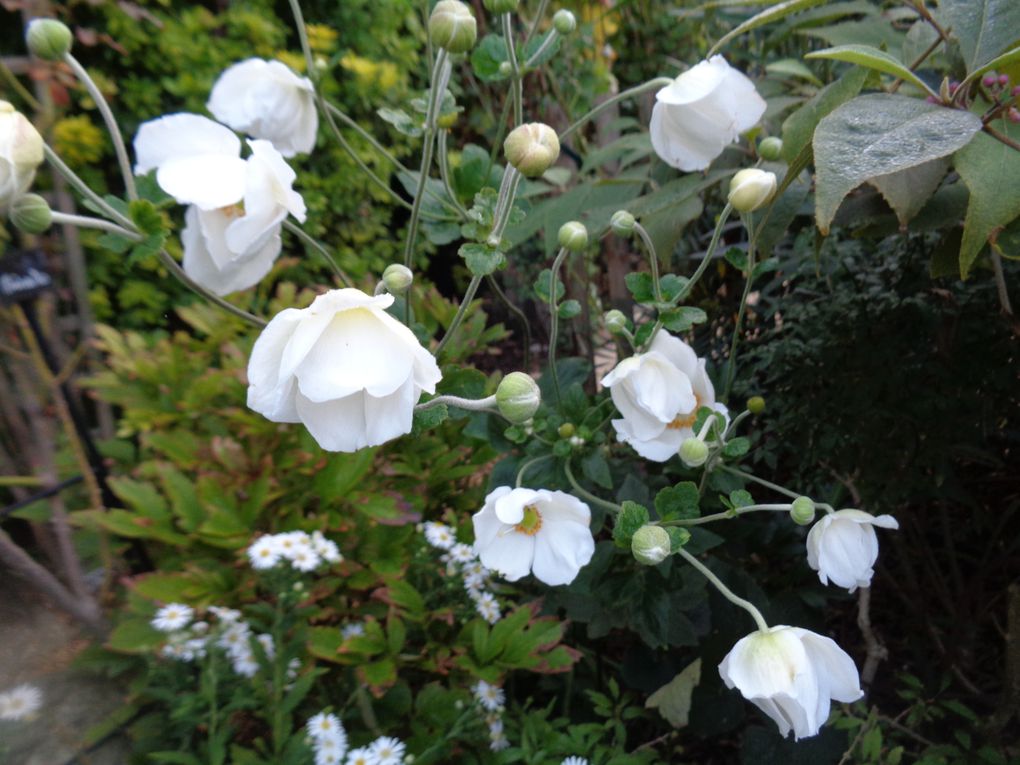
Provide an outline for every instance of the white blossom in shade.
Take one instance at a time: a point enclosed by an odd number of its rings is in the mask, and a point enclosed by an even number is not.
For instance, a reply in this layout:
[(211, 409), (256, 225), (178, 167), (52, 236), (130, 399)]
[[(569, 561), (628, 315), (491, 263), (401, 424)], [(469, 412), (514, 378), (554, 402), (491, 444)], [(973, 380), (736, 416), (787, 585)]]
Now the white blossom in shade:
[(268, 272), (281, 249), (280, 228), (288, 213), (303, 222), (307, 211), (300, 195), (291, 188), (296, 175), (272, 144), (262, 140), (248, 141), (252, 154), (246, 159), (241, 159), (241, 141), (227, 128), (199, 115), (178, 113), (143, 123), (135, 137), (136, 173), (142, 174), (155, 169), (157, 184), (180, 203), (189, 205), (181, 237), (184, 248), (183, 266), (188, 275), (216, 294), (223, 295), (250, 287)]
[(363, 624), (359, 623), (352, 623), (344, 626), (341, 630), (341, 637), (346, 640), (356, 637), (365, 636), (365, 629)]
[(343, 557), (339, 551), (338, 546), (332, 541), (327, 539), (318, 531), (313, 531), (311, 538), (311, 545), (316, 554), (320, 556), (322, 560), (328, 563), (337, 563), (342, 561)]
[(31, 122), (8, 102), (0, 99), (0, 211), (4, 210), (18, 197), (27, 192), (34, 178), (37, 168), (44, 160), (43, 139)]
[(268, 140), (285, 158), (300, 153), (310, 153), (315, 144), (318, 122), (313, 85), (309, 79), (298, 75), (281, 62), (251, 58), (233, 65), (224, 70), (214, 84), (207, 107), (216, 119), (232, 128), (255, 138)]
[(170, 603), (158, 610), (155, 616), (151, 621), (152, 626), (161, 632), (174, 632), (184, 629), (191, 622), (194, 612), (189, 606), (177, 603)]
[(229, 624), (238, 622), (241, 618), (241, 614), (238, 610), (215, 606), (209, 606), (208, 611), (218, 618), (221, 622)]
[(488, 683), (483, 680), (479, 680), (472, 690), (477, 701), (487, 710), (491, 712), (496, 712), (502, 709), (505, 704), (505, 695), (503, 689), (496, 685)]
[(43, 699), (42, 692), (35, 686), (28, 684), (21, 684), (0, 693), (0, 720), (16, 721), (34, 716), (41, 707)]
[(449, 551), (450, 560), (458, 564), (466, 564), (475, 560), (476, 558), (473, 548), (469, 545), (461, 543), (456, 543)]
[(657, 92), (650, 125), (651, 142), (656, 153), (666, 163), (686, 172), (704, 169), (743, 133), (755, 126), (764, 114), (767, 104), (757, 92), (753, 83), (742, 73), (730, 67), (722, 56), (716, 55), (681, 74), (671, 83)]
[(455, 536), (451, 528), (445, 524), (436, 522), (426, 522), (424, 525), (424, 531), (427, 542), (432, 546), (441, 549), (448, 550), (453, 547), (456, 542)]
[(281, 561), (281, 553), (278, 541), (274, 535), (267, 535), (261, 537), (249, 547), (247, 554), (250, 562), (253, 568), (259, 570), (269, 569), (276, 566)]
[(490, 624), (494, 624), (500, 620), (501, 614), (498, 602), (493, 594), (488, 592), (480, 592), (472, 599), (474, 599), (477, 612)]
[(325, 737), (335, 737), (344, 729), (339, 719), (335, 714), (324, 712), (320, 712), (309, 719), (306, 724), (306, 730), (313, 740), (318, 740)]
[(402, 765), (403, 758), (406, 750), (405, 744), (397, 739), (392, 737), (379, 737), (370, 745), (369, 750), (371, 754), (375, 759), (376, 765)]
[(589, 761), (585, 758), (577, 756), (569, 756), (562, 761), (561, 765), (589, 765)]
[(296, 548), (290, 560), (294, 569), (303, 572), (309, 572), (314, 570), (322, 563), (321, 559), (310, 545), (302, 545)]
[(473, 599), (478, 597), (481, 593), (489, 584), (487, 576), (478, 573), (465, 571), (463, 574), (463, 583), (466, 591)]
[(351, 287), (320, 294), (307, 309), (286, 309), (275, 316), (257, 339), (248, 364), (248, 406), (274, 422), (303, 423), (320, 446), (327, 451), (352, 452), (368, 446), (376, 446), (411, 431), (413, 408), (423, 392), (433, 393), (441, 375), (434, 357), (422, 346), (413, 333), (384, 310), (393, 303), (393, 295), (371, 296)]
[(265, 633), (263, 633), (256, 636), (256, 639), (262, 647), (263, 651), (268, 659), (273, 659), (275, 655), (275, 646), (272, 635)]
[(878, 555), (878, 542), (874, 527), (898, 529), (898, 522), (890, 515), (874, 516), (858, 509), (843, 509), (825, 515), (817, 521), (808, 534), (806, 545), (809, 566), (818, 572), (822, 584), (832, 583), (853, 592), (859, 587), (869, 587), (874, 572), (873, 567)]
[(719, 665), (719, 672), (727, 687), (738, 689), (745, 699), (752, 702), (777, 723), (781, 735), (786, 736), (792, 729), (795, 739), (816, 735), (828, 718), (831, 700), (850, 703), (863, 696), (857, 670), (852, 659), (831, 639), (800, 628), (785, 626), (774, 626), (765, 631), (757, 631), (739, 640)]
[(709, 407), (727, 417), (726, 406), (716, 402), (714, 388), (705, 368), (705, 360), (699, 358), (688, 344), (663, 330), (659, 330), (646, 352), (622, 360), (601, 382), (610, 389), (612, 400), (623, 418), (611, 420), (618, 439), (632, 446), (641, 456), (661, 463), (676, 455), (682, 442), (694, 435), (693, 428), (699, 407)]
[(502, 730), (493, 730), (491, 728), (489, 733), (490, 739), (490, 750), (494, 752), (499, 752), (511, 746), (505, 734)]
[(342, 765), (343, 759), (339, 749), (331, 748), (326, 741), (314, 751), (314, 761), (315, 765)]
[(204, 638), (190, 638), (184, 644), (184, 649), (187, 660), (201, 659), (206, 657), (208, 641)]
[(590, 530), (591, 510), (584, 502), (563, 491), (536, 490), (503, 486), (496, 489), (487, 496), (483, 508), (472, 516), (475, 535), (475, 550), (483, 565), (505, 577), (509, 581), (516, 581), (531, 572), (541, 581), (550, 585), (568, 584), (573, 581), (580, 569), (590, 561), (595, 549), (594, 539)]
[(374, 756), (368, 747), (361, 747), (350, 751), (347, 756), (345, 765), (375, 765), (375, 761)]

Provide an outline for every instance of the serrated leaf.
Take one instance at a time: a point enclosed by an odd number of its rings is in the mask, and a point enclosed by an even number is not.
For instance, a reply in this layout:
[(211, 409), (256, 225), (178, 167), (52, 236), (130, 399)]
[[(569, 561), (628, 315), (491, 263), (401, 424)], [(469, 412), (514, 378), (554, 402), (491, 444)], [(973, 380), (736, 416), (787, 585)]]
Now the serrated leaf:
[(746, 489), (731, 491), (728, 498), (731, 506), (736, 509), (737, 508), (747, 507), (754, 504), (754, 501), (751, 494)]
[(579, 301), (571, 299), (559, 305), (557, 311), (560, 319), (569, 320), (579, 315), (582, 309)]
[(728, 457), (735, 458), (746, 455), (750, 448), (750, 440), (745, 437), (739, 437), (731, 439), (727, 442), (723, 449), (723, 454)]
[(134, 247), (135, 241), (113, 233), (105, 233), (99, 237), (97, 241), (99, 245), (114, 254), (122, 254)]
[(658, 316), (667, 330), (677, 333), (689, 331), (694, 325), (706, 322), (708, 318), (706, 312), (699, 308), (691, 306), (683, 306), (663, 312)]
[(440, 404), (423, 410), (415, 410), (413, 414), (412, 429), (412, 435), (416, 435), (422, 432), (438, 426), (449, 417), (448, 407), (444, 404)]
[(466, 243), (459, 248), (458, 253), (464, 260), (470, 272), (475, 276), (487, 276), (499, 269), (505, 262), (505, 257), (501, 251), (496, 248), (486, 244)]
[(474, 48), (470, 56), (472, 68), (476, 77), (485, 82), (492, 82), (506, 79), (506, 76), (500, 73), (500, 65), (508, 59), (505, 41), (502, 36), (490, 34), (482, 38)]
[(665, 301), (672, 301), (686, 289), (689, 283), (689, 279), (684, 277), (673, 274), (663, 274), (660, 279), (660, 290)]
[(678, 674), (668, 683), (657, 690), (648, 697), (644, 707), (657, 710), (674, 728), (682, 728), (688, 724), (693, 690), (699, 684), (701, 676), (701, 658), (694, 661)]
[(697, 485), (689, 480), (660, 490), (655, 497), (654, 504), (660, 519), (665, 521), (674, 520), (685, 520), (700, 517), (700, 496)]
[(820, 232), (826, 234), (841, 202), (853, 189), (872, 178), (904, 170), (953, 153), (967, 144), (983, 124), (978, 116), (966, 111), (946, 108), (917, 99), (891, 94), (873, 94), (858, 97), (841, 106), (819, 122), (812, 142), (817, 172), (816, 221)]
[(582, 459), (580, 463), (582, 471), (585, 477), (602, 487), (608, 489), (613, 489), (613, 483), (608, 463), (600, 452), (595, 451)]
[(829, 59), (852, 63), (888, 74), (911, 83), (933, 96), (938, 96), (929, 86), (900, 61), (887, 52), (865, 45), (843, 45), (812, 52), (805, 55), (805, 59)]
[(654, 301), (653, 282), (651, 275), (645, 272), (630, 272), (625, 277), (625, 282), (626, 286), (631, 293), (635, 301), (641, 303), (649, 303)]
[(670, 549), (671, 553), (677, 552), (680, 548), (685, 546), (691, 539), (691, 533), (687, 528), (671, 526), (666, 529), (668, 535), (670, 539)]
[(1020, 4), (1015, 0), (940, 0), (938, 13), (945, 26), (951, 27), (951, 35), (958, 40), (968, 72), (973, 72), (1002, 53), (1020, 40)]
[(613, 538), (618, 547), (629, 548), (634, 533), (649, 522), (650, 518), (649, 511), (643, 506), (630, 500), (622, 503), (622, 509), (617, 515), (613, 531)]

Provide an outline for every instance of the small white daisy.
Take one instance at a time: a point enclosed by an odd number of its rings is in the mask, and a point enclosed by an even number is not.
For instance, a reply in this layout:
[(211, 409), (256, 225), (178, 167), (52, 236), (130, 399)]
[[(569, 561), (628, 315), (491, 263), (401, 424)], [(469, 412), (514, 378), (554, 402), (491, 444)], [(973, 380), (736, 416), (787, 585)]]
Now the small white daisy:
[(476, 559), (474, 551), (470, 545), (459, 543), (451, 547), (449, 554), (452, 561), (459, 564), (468, 564)]
[(260, 668), (253, 654), (249, 652), (247, 653), (239, 653), (232, 657), (233, 670), (238, 674), (245, 677), (253, 677)]
[(174, 632), (183, 629), (191, 622), (193, 615), (193, 609), (186, 605), (177, 603), (171, 603), (158, 610), (151, 622), (152, 626), (163, 632)]
[(263, 570), (275, 567), (281, 561), (281, 553), (276, 536), (268, 535), (261, 537), (252, 544), (248, 549), (247, 554), (252, 567), (257, 570)]
[(239, 652), (244, 652), (249, 650), (249, 646), (250, 628), (245, 622), (235, 622), (230, 624), (223, 632), (217, 642), (217, 645), (225, 649), (232, 655)]
[(561, 765), (589, 765), (588, 759), (577, 756), (569, 756), (562, 761)]
[(373, 742), (369, 748), (371, 755), (375, 757), (375, 761), (376, 765), (402, 765), (402, 761), (406, 750), (405, 744), (397, 739), (392, 737), (380, 737)]
[(504, 733), (501, 731), (497, 733), (490, 733), (490, 750), (494, 752), (499, 752), (509, 747), (510, 743)]
[(475, 602), (476, 608), (479, 614), (487, 621), (491, 624), (495, 624), (501, 617), (499, 606), (495, 597), (492, 593), (482, 592), (476, 597)]
[(327, 539), (318, 531), (314, 531), (311, 536), (311, 544), (314, 551), (325, 561), (329, 563), (337, 563), (343, 561), (343, 556), (341, 555), (337, 546), (333, 541)]
[(241, 612), (237, 610), (215, 606), (210, 606), (208, 610), (222, 622), (226, 624), (230, 624), (238, 622), (241, 617)]
[(207, 651), (207, 642), (205, 638), (194, 638), (187, 640), (184, 644), (184, 649), (190, 653), (193, 658), (205, 658)]
[(320, 712), (309, 719), (306, 724), (306, 728), (309, 734), (313, 739), (318, 740), (324, 737), (334, 737), (338, 732), (343, 730), (342, 725), (338, 717), (333, 713)]
[(490, 684), (483, 680), (479, 680), (477, 684), (472, 688), (476, 699), (485, 709), (494, 712), (502, 709), (505, 703), (505, 695), (503, 690), (497, 685)]
[(363, 747), (352, 750), (348, 753), (345, 765), (375, 765), (376, 761), (368, 747)]
[(307, 534), (302, 531), (295, 531), (275, 535), (276, 543), (282, 556), (288, 560), (292, 559), (295, 550), (300, 547), (310, 548), (310, 540)]
[(315, 752), (315, 765), (342, 765), (342, 754), (336, 749), (330, 749), (318, 748)]
[(19, 720), (31, 717), (38, 711), (42, 704), (42, 693), (37, 687), (27, 684), (20, 684), (0, 694), (0, 720)]
[(424, 531), (427, 542), (434, 547), (441, 549), (448, 550), (453, 547), (456, 542), (455, 536), (451, 528), (445, 524), (436, 522), (426, 522), (424, 525)]
[(353, 637), (365, 636), (365, 629), (362, 623), (352, 623), (344, 626), (341, 630), (341, 636), (343, 640), (347, 640)]
[(315, 570), (322, 562), (320, 557), (311, 546), (298, 545), (290, 556), (290, 558), (293, 568), (302, 572), (309, 572)]

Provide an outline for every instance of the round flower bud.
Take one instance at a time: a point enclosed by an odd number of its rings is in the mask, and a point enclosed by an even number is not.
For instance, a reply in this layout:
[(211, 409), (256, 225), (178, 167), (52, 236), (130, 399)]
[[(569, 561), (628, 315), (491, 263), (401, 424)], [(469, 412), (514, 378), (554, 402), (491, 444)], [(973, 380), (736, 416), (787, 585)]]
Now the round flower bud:
[(483, 4), (488, 11), (495, 14), (511, 13), (515, 12), (518, 8), (520, 0), (483, 0)]
[(612, 215), (610, 222), (610, 227), (614, 234), (625, 237), (630, 235), (633, 231), (636, 221), (634, 215), (625, 210), (619, 210)]
[(557, 430), (558, 435), (562, 438), (571, 438), (575, 433), (575, 427), (572, 423), (568, 422), (560, 425)]
[(815, 506), (813, 501), (804, 495), (794, 500), (791, 505), (790, 514), (792, 520), (799, 525), (809, 525), (814, 521), (815, 515)]
[(581, 223), (577, 221), (571, 221), (562, 225), (558, 233), (558, 241), (561, 247), (574, 252), (581, 252), (588, 246), (588, 232), (586, 227)]
[(507, 161), (522, 174), (527, 177), (539, 177), (555, 163), (559, 155), (560, 147), (557, 134), (550, 126), (540, 123), (527, 123), (519, 126), (509, 133), (504, 143), (504, 151)]
[(765, 138), (758, 144), (758, 153), (764, 159), (771, 162), (779, 160), (782, 152), (783, 144), (781, 139), (773, 136)]
[(498, 71), (502, 77), (508, 77), (512, 75), (513, 71), (513, 67), (509, 61), (504, 61), (500, 63)]
[(33, 55), (46, 60), (59, 60), (71, 50), (73, 40), (71, 31), (64, 23), (55, 19), (41, 18), (30, 21), (26, 29), (25, 37), (27, 46)]
[(395, 295), (400, 295), (407, 291), (413, 283), (413, 274), (411, 270), (404, 265), (395, 263), (387, 266), (383, 273), (382, 280), (388, 292)]
[(663, 561), (671, 554), (671, 542), (668, 532), (660, 526), (654, 525), (645, 525), (636, 531), (632, 538), (631, 550), (635, 558), (639, 563), (650, 566), (657, 565)]
[(765, 410), (766, 404), (765, 399), (760, 396), (755, 396), (748, 399), (746, 405), (748, 410), (754, 415), (759, 415)]
[(612, 334), (621, 334), (627, 329), (627, 321), (626, 316), (619, 310), (613, 309), (605, 313), (604, 320), (607, 330)]
[(553, 19), (553, 26), (557, 33), (561, 35), (568, 35), (575, 31), (577, 23), (575, 15), (570, 11), (566, 9), (561, 9), (554, 14)]
[(24, 194), (15, 199), (9, 208), (9, 217), (14, 226), (25, 233), (34, 234), (39, 234), (50, 228), (52, 221), (52, 212), (46, 201), (40, 196), (36, 194)]
[(702, 440), (696, 437), (691, 437), (682, 442), (680, 446), (679, 455), (684, 464), (689, 467), (693, 468), (702, 466), (708, 459), (709, 449), (706, 443)]
[(504, 377), (497, 387), (496, 396), (497, 407), (500, 413), (513, 424), (522, 424), (530, 420), (538, 409), (541, 402), (541, 394), (537, 383), (528, 374), (521, 372), (512, 372)]
[(469, 6), (459, 0), (440, 0), (432, 11), (428, 24), (429, 36), (433, 43), (451, 53), (465, 53), (474, 46), (477, 36), (476, 20)]
[(748, 213), (760, 208), (770, 200), (777, 190), (777, 178), (773, 173), (754, 168), (748, 168), (735, 173), (731, 181), (728, 200), (733, 207), (740, 212)]

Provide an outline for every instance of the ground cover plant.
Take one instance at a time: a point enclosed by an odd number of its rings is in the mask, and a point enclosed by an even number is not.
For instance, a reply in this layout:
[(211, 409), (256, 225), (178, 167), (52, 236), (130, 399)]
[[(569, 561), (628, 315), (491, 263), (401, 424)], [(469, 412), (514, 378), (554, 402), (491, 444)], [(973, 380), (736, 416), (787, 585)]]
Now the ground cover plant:
[[(663, 9), (651, 19), (640, 4), (461, 3), (382, 3), (391, 57), (365, 58), (376, 38), (353, 23), (368, 5), (341, 11), (292, 1), (280, 7), (236, 5), (218, 17), (199, 7), (176, 17), (173, 33), (221, 28), (230, 42), (193, 72), (168, 61), (166, 94), (122, 78), (131, 120), (118, 120), (104, 68), (83, 66), (70, 28), (58, 19), (33, 19), (24, 39), (43, 69), (94, 107), (90, 128), (63, 117), (63, 144), (45, 140), (13, 102), (2, 103), (3, 199), (13, 237), (41, 235), (57, 222), (92, 232), (99, 306), (132, 308), (122, 323), (97, 330), (104, 363), (83, 384), (118, 411), (117, 435), (102, 445), (112, 476), (69, 515), (83, 545), (101, 547), (108, 576), (121, 575), (90, 664), (131, 684), (131, 702), (114, 723), (130, 731), (138, 763), (508, 763), (616, 765), (665, 762), (1011, 762), (1019, 664), (979, 672), (1000, 703), (983, 723), (988, 696), (965, 704), (946, 690), (953, 683), (975, 686), (973, 652), (997, 640), (989, 613), (969, 613), (973, 634), (954, 636), (939, 671), (897, 673), (888, 652), (911, 649), (873, 625), (870, 583), (893, 547), (897, 596), (944, 636), (974, 560), (972, 583), (1005, 593), (1016, 539), (1015, 380), (1007, 365), (1016, 332), (1008, 284), (1020, 221), (1020, 7), (1004, 0), (891, 3), (713, 3)], [(946, 511), (945, 481), (962, 497), (973, 491), (961, 453), (978, 451), (1002, 480), (1001, 509), (937, 552), (954, 574), (910, 556), (899, 536), (926, 545), (935, 522), (915, 509), (923, 496)], [(628, 23), (642, 21), (684, 41), (682, 57), (628, 61)], [(146, 56), (147, 17), (104, 6), (99, 15), (129, 55)], [(969, 331), (940, 345), (957, 352), (944, 374), (916, 340), (949, 314)], [(79, 194), (81, 214), (56, 211), (44, 197), (43, 161)], [(0, 696), (0, 718), (18, 720), (38, 710), (30, 688)], [(952, 311), (932, 301), (931, 279), (952, 277)], [(929, 395), (902, 393), (922, 375), (938, 382)], [(139, 301), (117, 291), (127, 277), (140, 280)], [(929, 574), (943, 605), (923, 601)], [(1020, 612), (1015, 591), (992, 602)]]

